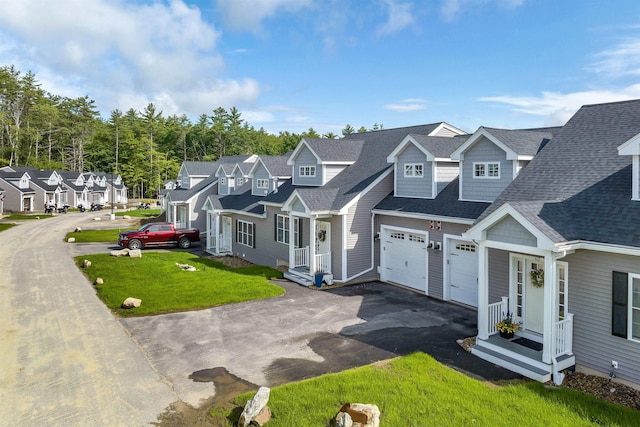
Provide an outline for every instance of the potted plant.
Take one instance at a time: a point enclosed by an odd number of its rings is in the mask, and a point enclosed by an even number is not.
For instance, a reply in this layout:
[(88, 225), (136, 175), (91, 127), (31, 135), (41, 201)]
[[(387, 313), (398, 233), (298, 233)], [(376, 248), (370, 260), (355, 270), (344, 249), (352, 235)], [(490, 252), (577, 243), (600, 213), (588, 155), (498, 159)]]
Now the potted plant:
[(323, 282), (324, 276), (324, 272), (320, 271), (316, 271), (314, 275), (314, 283), (316, 286), (317, 287), (321, 287)]
[(515, 332), (521, 329), (521, 322), (515, 322), (511, 313), (507, 312), (503, 319), (495, 324), (496, 327), (500, 333), (500, 336), (506, 339), (510, 339), (514, 337)]

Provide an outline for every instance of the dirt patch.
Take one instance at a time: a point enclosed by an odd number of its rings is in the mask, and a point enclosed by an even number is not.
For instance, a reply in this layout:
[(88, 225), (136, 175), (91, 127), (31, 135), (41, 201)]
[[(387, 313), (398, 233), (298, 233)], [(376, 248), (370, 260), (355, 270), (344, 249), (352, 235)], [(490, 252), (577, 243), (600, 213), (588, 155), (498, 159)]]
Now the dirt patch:
[(228, 255), (229, 256), (208, 256), (207, 258), (220, 263), (230, 268), (237, 268), (253, 266), (254, 264), (242, 258), (236, 256), (232, 256)]

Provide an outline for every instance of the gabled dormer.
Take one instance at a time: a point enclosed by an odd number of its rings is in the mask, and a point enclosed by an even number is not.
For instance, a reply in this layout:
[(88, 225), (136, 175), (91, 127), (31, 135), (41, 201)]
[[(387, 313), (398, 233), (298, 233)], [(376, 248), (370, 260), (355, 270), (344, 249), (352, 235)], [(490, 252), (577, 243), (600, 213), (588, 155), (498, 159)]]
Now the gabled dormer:
[(179, 188), (186, 189), (190, 189), (217, 171), (217, 162), (193, 161), (184, 161), (181, 166), (178, 173), (177, 181), (179, 184)]
[(467, 139), (468, 135), (449, 137), (417, 135), (408, 135), (387, 158), (387, 162), (394, 164), (394, 197), (400, 197), (433, 199), (453, 180), (459, 175), (459, 163), (451, 159), (451, 153), (462, 145)]
[(291, 168), (287, 164), (288, 156), (260, 156), (251, 169), (248, 174), (252, 184), (252, 195), (260, 196), (264, 196), (277, 190), (278, 186), (291, 177)]
[(234, 182), (234, 189), (237, 189), (245, 184), (249, 179), (249, 172), (253, 165), (244, 163), (237, 163), (234, 167), (231, 173), (231, 178)]
[(552, 137), (555, 128), (516, 130), (508, 130), (481, 127), (468, 138), (465, 143), (452, 153), (451, 158), (460, 162), (459, 171), (460, 178), (459, 193), (459, 199), (465, 201), (493, 202), (496, 198), (515, 178), (523, 167), (527, 165), (535, 155)]
[(317, 139), (303, 138), (286, 162), (291, 168), (292, 184), (298, 186), (320, 186), (324, 185), (350, 165), (354, 164), (360, 155), (364, 142), (360, 140), (344, 139), (340, 140), (330, 139)]
[(218, 180), (218, 195), (228, 195), (232, 193), (235, 186), (235, 181), (232, 172), (235, 165), (225, 164), (220, 164), (215, 174)]
[(632, 169), (631, 196), (632, 200), (640, 200), (640, 134), (633, 137), (618, 147), (617, 148), (619, 156), (631, 156)]

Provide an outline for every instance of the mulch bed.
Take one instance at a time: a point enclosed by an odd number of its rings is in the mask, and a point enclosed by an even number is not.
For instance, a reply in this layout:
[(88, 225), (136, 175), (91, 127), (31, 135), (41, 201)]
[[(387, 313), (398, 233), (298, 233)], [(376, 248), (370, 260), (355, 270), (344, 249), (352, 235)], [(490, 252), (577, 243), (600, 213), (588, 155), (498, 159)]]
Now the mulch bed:
[[(611, 382), (608, 378), (576, 372), (566, 371), (564, 380), (561, 386), (588, 394), (611, 403), (622, 405), (636, 410), (640, 410), (640, 391), (626, 385), (615, 382)], [(456, 341), (462, 348), (469, 352), (476, 341), (476, 337), (470, 337)]]

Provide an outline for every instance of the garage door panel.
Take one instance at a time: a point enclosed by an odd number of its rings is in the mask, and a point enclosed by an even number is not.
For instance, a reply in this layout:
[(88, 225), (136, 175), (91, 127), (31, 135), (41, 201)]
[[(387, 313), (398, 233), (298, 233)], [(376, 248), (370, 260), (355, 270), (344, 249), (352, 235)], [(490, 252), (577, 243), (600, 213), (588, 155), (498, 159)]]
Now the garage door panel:
[(449, 299), (472, 306), (477, 307), (478, 303), (478, 288), (477, 281), (478, 259), (475, 245), (468, 242), (452, 240), (450, 245), (451, 249), (449, 255)]
[(427, 265), (426, 242), (426, 236), (423, 234), (412, 232), (389, 230), (385, 230), (384, 237), (383, 253), (382, 253), (384, 269), (381, 273), (384, 280), (393, 282), (419, 290), (426, 291), (426, 271)]

